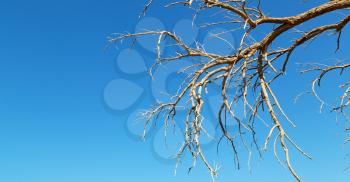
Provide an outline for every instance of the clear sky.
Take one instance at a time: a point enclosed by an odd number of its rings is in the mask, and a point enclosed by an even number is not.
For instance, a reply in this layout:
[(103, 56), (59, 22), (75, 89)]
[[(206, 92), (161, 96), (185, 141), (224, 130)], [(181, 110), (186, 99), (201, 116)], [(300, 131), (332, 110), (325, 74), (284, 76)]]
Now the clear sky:
[[(165, 98), (159, 91), (174, 91), (172, 86), (181, 82), (173, 76), (176, 65), (161, 68), (157, 73), (160, 79), (156, 82), (147, 77), (146, 70), (154, 59), (152, 39), (139, 39), (133, 51), (124, 50), (131, 44), (122, 44), (114, 45), (106, 49), (107, 37), (114, 32), (132, 32), (144, 29), (163, 28), (176, 31), (189, 43), (193, 42), (192, 36), (208, 44), (208, 50), (230, 53), (226, 46), (206, 37), (206, 32), (195, 29), (188, 28), (188, 22), (191, 18), (191, 13), (181, 6), (172, 10), (160, 8), (159, 0), (154, 4), (146, 18), (139, 21), (138, 16), (143, 7), (144, 2), (139, 0), (30, 0), (0, 0), (0, 177), (0, 182), (127, 182), (152, 181), (210, 181), (209, 173), (199, 164), (188, 176), (187, 169), (192, 163), (187, 156), (174, 177), (174, 163), (166, 159), (172, 149), (164, 148), (162, 133), (156, 127), (143, 143), (136, 137), (141, 131), (140, 127), (135, 125), (135, 113), (151, 105), (156, 100)], [(330, 182), (328, 181), (344, 182), (350, 180), (350, 173), (342, 171), (350, 163), (345, 154), (350, 151), (350, 147), (343, 145), (344, 133), (344, 124), (340, 121), (337, 125), (334, 115), (328, 113), (329, 108), (325, 108), (324, 113), (319, 115), (319, 104), (316, 99), (310, 96), (303, 97), (294, 105), (293, 98), (299, 93), (309, 89), (311, 75), (298, 76), (296, 62), (311, 61), (329, 61), (324, 58), (349, 58), (349, 28), (345, 28), (343, 34), (342, 50), (334, 55), (335, 43), (334, 37), (321, 37), (304, 50), (300, 49), (294, 57), (284, 82), (277, 82), (275, 87), (279, 89), (279, 96), (287, 111), (296, 122), (299, 127), (290, 130), (293, 139), (314, 157), (311, 162), (294, 151), (292, 160), (301, 177), (306, 181)], [(264, 154), (263, 160), (252, 163), (252, 173), (248, 172), (246, 161), (242, 161), (243, 165), (242, 170), (236, 171), (230, 162), (223, 163), (223, 167), (220, 171), (219, 181), (273, 182), (294, 180), (287, 170), (276, 161), (271, 149)], [(273, 16), (291, 15), (317, 5), (309, 1), (274, 1), (265, 6)], [(340, 92), (334, 87), (330, 88), (322, 87), (321, 94), (327, 98)], [(223, 148), (218, 160), (225, 161), (233, 161), (227, 149)], [(324, 83), (336, 84), (341, 79), (336, 75), (331, 75)], [(337, 21), (333, 16), (321, 19), (321, 23)], [(215, 150), (215, 146), (208, 141), (207, 150)], [(234, 34), (225, 37), (235, 42)], [(215, 107), (215, 96), (212, 103)], [(288, 2), (293, 5), (287, 7)], [(212, 162), (218, 157), (214, 156)]]

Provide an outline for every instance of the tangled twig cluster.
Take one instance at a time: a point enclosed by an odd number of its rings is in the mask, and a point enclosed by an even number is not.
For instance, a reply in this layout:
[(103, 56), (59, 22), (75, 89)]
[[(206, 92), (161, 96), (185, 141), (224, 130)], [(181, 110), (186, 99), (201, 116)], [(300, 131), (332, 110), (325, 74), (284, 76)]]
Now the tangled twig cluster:
[[(259, 113), (267, 110), (272, 120), (264, 145), (264, 150), (268, 146), (273, 135), (275, 136), (274, 149), (277, 158), (277, 146), (279, 145), (283, 151), (286, 163), (290, 171), (297, 181), (302, 181), (295, 171), (290, 159), (289, 147), (293, 147), (306, 157), (311, 159), (291, 138), (286, 132), (283, 121), (287, 121), (294, 127), (296, 126), (285, 113), (270, 85), (285, 73), (287, 65), (294, 50), (306, 42), (326, 32), (333, 31), (338, 34), (337, 45), (339, 50), (340, 38), (343, 28), (350, 22), (350, 15), (346, 15), (340, 20), (334, 23), (315, 27), (307, 31), (303, 31), (294, 38), (293, 43), (285, 48), (276, 47), (272, 45), (281, 35), (294, 29), (300, 25), (323, 15), (350, 8), (350, 0), (338, 0), (328, 2), (294, 16), (280, 17), (271, 17), (264, 13), (258, 0), (247, 1), (243, 0), (190, 0), (182, 2), (174, 2), (166, 6), (181, 4), (196, 10), (196, 14), (211, 9), (218, 9), (223, 16), (221, 20), (213, 23), (207, 23), (203, 26), (216, 26), (226, 24), (231, 24), (242, 31), (239, 45), (232, 55), (222, 55), (215, 53), (207, 52), (200, 43), (196, 42), (195, 46), (187, 45), (175, 33), (167, 31), (148, 31), (131, 34), (117, 34), (110, 38), (111, 43), (126, 39), (152, 35), (158, 36), (157, 47), (157, 59), (149, 73), (158, 65), (173, 61), (180, 61), (184, 59), (197, 57), (206, 58), (191, 66), (195, 71), (191, 72), (179, 87), (177, 94), (172, 97), (170, 103), (159, 103), (144, 114), (146, 118), (146, 126), (161, 116), (166, 127), (174, 119), (180, 106), (186, 109), (187, 115), (184, 121), (185, 129), (184, 134), (185, 138), (178, 155), (180, 158), (185, 151), (189, 151), (194, 160), (193, 167), (198, 157), (202, 160), (213, 176), (217, 175), (217, 169), (208, 162), (201, 146), (200, 136), (203, 132), (203, 120), (205, 116), (203, 112), (204, 98), (207, 93), (208, 84), (219, 83), (221, 87), (221, 102), (217, 116), (217, 123), (223, 136), (219, 139), (226, 139), (231, 145), (239, 169), (239, 157), (237, 149), (237, 140), (241, 140), (247, 150), (251, 150), (246, 143), (246, 133), (250, 134), (253, 146), (260, 152), (255, 136), (256, 132), (254, 125), (255, 118), (260, 118)], [(319, 75), (312, 84), (313, 92), (316, 84), (320, 84), (323, 77), (328, 73), (334, 70), (344, 70), (350, 66), (344, 63), (325, 67), (314, 66), (304, 72), (318, 71)], [(265, 25), (274, 25), (261, 40), (250, 41), (250, 34)], [(178, 48), (174, 56), (163, 56), (161, 50), (162, 42), (166, 39)], [(341, 104), (333, 109), (342, 112), (344, 107), (350, 104), (349, 96), (350, 84), (346, 83), (341, 87), (348, 87), (341, 98)], [(239, 102), (243, 103), (244, 116), (239, 118), (232, 106)], [(236, 130), (228, 129), (226, 122), (233, 122), (238, 126)], [(143, 16), (154, 0), (150, 0), (146, 5), (142, 14)], [(220, 37), (220, 33), (213, 36)]]

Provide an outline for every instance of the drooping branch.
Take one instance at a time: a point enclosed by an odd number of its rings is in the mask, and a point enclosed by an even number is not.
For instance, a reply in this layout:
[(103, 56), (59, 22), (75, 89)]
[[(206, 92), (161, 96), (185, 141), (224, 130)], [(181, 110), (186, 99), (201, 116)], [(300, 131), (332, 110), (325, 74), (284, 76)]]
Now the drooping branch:
[[(320, 16), (350, 7), (350, 0), (331, 1), (294, 16), (282, 17), (269, 17), (261, 10), (260, 1), (253, 1), (249, 3), (244, 0), (231, 0), (227, 1), (211, 0), (190, 0), (182, 2), (174, 2), (167, 6), (181, 4), (202, 11), (214, 8), (228, 12), (222, 19), (229, 17), (229, 21), (223, 20), (216, 23), (207, 23), (212, 26), (228, 25), (233, 22), (235, 27), (243, 31), (238, 48), (230, 55), (222, 55), (205, 51), (199, 44), (192, 46), (185, 43), (174, 33), (167, 31), (149, 31), (131, 34), (115, 34), (109, 39), (111, 43), (126, 39), (152, 35), (158, 35), (158, 40), (156, 44), (157, 59), (150, 71), (160, 64), (164, 64), (170, 61), (181, 61), (185, 58), (201, 57), (207, 60), (200, 62), (194, 66), (195, 70), (189, 74), (169, 103), (160, 103), (145, 113), (146, 121), (145, 129), (152, 121), (158, 121), (160, 114), (164, 114), (164, 124), (168, 125), (168, 121), (174, 119), (177, 115), (177, 110), (181, 103), (187, 103), (180, 106), (187, 111), (186, 118), (183, 122), (185, 126), (184, 141), (177, 156), (181, 157), (186, 150), (192, 155), (194, 163), (190, 169), (195, 166), (198, 157), (202, 160), (213, 176), (217, 175), (217, 168), (213, 167), (207, 159), (201, 146), (200, 136), (203, 135), (203, 121), (207, 113), (203, 112), (204, 101), (207, 94), (208, 85), (216, 83), (220, 85), (221, 104), (218, 105), (217, 123), (221, 132), (220, 140), (225, 139), (229, 142), (232, 148), (237, 166), (239, 169), (239, 160), (237, 147), (239, 138), (247, 152), (251, 154), (251, 149), (246, 143), (250, 142), (260, 152), (256, 135), (257, 131), (254, 126), (255, 117), (268, 126), (259, 113), (263, 113), (266, 106), (273, 125), (267, 129), (268, 135), (264, 141), (264, 150), (268, 146), (273, 135), (275, 135), (274, 150), (277, 160), (277, 142), (281, 148), (289, 170), (297, 181), (302, 181), (294, 169), (290, 157), (289, 147), (293, 147), (304, 156), (311, 159), (288, 135), (284, 125), (285, 120), (293, 127), (297, 126), (291, 120), (281, 106), (275, 92), (271, 87), (275, 80), (281, 77), (287, 68), (287, 64), (295, 50), (306, 42), (328, 31), (336, 31), (339, 35), (350, 20), (350, 15), (346, 15), (342, 20), (334, 23), (315, 27), (296, 37), (292, 44), (284, 48), (273, 49), (272, 44), (294, 28)], [(162, 41), (166, 38), (170, 38), (179, 49), (175, 56), (166, 56), (161, 54)], [(271, 24), (277, 27), (265, 32), (266, 36), (259, 40), (253, 42), (247, 41), (253, 31), (265, 24)], [(319, 71), (318, 82), (329, 72), (336, 70), (343, 70), (350, 67), (350, 64), (342, 64), (324, 68), (316, 67), (305, 71)], [(341, 105), (334, 110), (341, 110), (350, 104), (348, 95), (350, 88), (349, 86), (342, 98)], [(236, 111), (233, 106), (241, 102), (243, 103), (244, 116), (240, 118), (236, 115)], [(226, 122), (233, 122), (238, 129), (227, 129)], [(153, 1), (151, 0), (145, 6), (143, 14), (148, 10)], [(338, 37), (337, 44), (339, 49), (340, 36)]]

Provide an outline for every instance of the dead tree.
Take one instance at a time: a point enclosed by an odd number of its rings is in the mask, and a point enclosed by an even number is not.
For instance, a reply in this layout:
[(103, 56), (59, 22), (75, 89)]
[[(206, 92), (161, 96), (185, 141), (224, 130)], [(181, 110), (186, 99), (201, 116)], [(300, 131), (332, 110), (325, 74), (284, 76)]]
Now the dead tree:
[[(200, 158), (213, 176), (217, 175), (217, 169), (208, 162), (201, 146), (200, 136), (203, 132), (202, 122), (204, 117), (203, 106), (206, 104), (203, 99), (206, 95), (206, 89), (209, 84), (217, 83), (221, 84), (221, 102), (217, 116), (217, 123), (220, 129), (222, 137), (230, 143), (239, 167), (239, 161), (237, 149), (237, 140), (243, 140), (246, 135), (250, 136), (259, 153), (260, 149), (254, 135), (258, 132), (254, 126), (254, 119), (259, 117), (259, 113), (268, 112), (272, 123), (263, 145), (265, 149), (270, 143), (272, 136), (276, 136), (274, 147), (280, 146), (289, 170), (297, 181), (302, 181), (296, 172), (291, 162), (289, 148), (293, 147), (306, 157), (311, 159), (291, 138), (286, 131), (284, 126), (288, 121), (292, 126), (296, 126), (284, 112), (274, 91), (270, 86), (277, 79), (282, 79), (294, 51), (303, 44), (327, 32), (334, 32), (337, 37), (336, 45), (339, 50), (342, 30), (350, 22), (350, 16), (348, 12), (350, 5), (350, 0), (336, 0), (330, 1), (296, 15), (284, 17), (272, 17), (262, 10), (260, 0), (190, 0), (176, 2), (166, 5), (166, 7), (181, 5), (195, 10), (195, 14), (217, 9), (222, 16), (220, 21), (204, 25), (211, 26), (229, 25), (242, 31), (239, 46), (232, 55), (221, 55), (205, 51), (198, 42), (193, 46), (187, 45), (175, 33), (168, 31), (148, 31), (140, 33), (126, 34), (115, 34), (108, 40), (112, 43), (126, 39), (152, 35), (158, 35), (157, 50), (157, 58), (149, 73), (160, 64), (165, 64), (172, 61), (180, 61), (185, 58), (204, 57), (206, 61), (200, 61), (190, 68), (195, 68), (179, 87), (178, 93), (172, 97), (170, 103), (159, 103), (145, 113), (146, 126), (153, 122), (163, 122), (167, 126), (176, 115), (181, 100), (185, 100), (187, 104), (181, 105), (188, 113), (183, 123), (185, 127), (183, 144), (177, 157), (181, 157), (184, 152), (188, 152), (192, 155), (194, 162)], [(299, 30), (299, 34), (294, 34), (294, 39), (292, 45), (282, 48), (272, 44), (283, 35), (296, 29), (301, 25), (321, 16), (337, 12), (343, 15), (335, 17), (334, 23), (317, 26), (307, 30)], [(312, 65), (303, 71), (319, 73), (312, 83), (312, 91), (329, 72), (350, 68), (350, 63), (341, 63), (331, 66), (318, 66)], [(170, 39), (179, 49), (174, 56), (162, 55), (161, 48), (163, 39)], [(350, 104), (349, 94), (350, 90), (350, 83), (344, 83), (343, 87), (347, 88), (341, 99), (340, 104), (332, 109), (344, 113), (344, 108)], [(259, 40), (249, 41), (250, 34), (265, 25), (270, 25), (270, 30), (263, 32), (265, 36)], [(237, 116), (231, 105), (243, 101), (245, 113), (243, 119)], [(225, 122), (234, 122), (239, 126), (236, 131), (227, 129)], [(152, 4), (153, 0), (150, 0), (146, 5), (141, 16), (145, 14)], [(317, 98), (317, 92), (313, 93)]]

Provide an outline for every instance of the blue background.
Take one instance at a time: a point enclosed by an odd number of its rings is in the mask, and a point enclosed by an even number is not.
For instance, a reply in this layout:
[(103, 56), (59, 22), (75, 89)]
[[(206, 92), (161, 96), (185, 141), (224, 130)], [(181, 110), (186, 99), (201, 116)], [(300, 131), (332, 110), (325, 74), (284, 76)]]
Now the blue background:
[[(130, 79), (139, 84), (151, 81), (141, 75), (128, 75), (116, 69), (115, 60), (119, 50), (113, 48), (106, 50), (107, 36), (114, 32), (133, 31), (138, 20), (138, 16), (143, 7), (143, 1), (133, 0), (122, 1), (118, 0), (77, 0), (73, 1), (63, 0), (0, 0), (0, 182), (77, 182), (162, 181), (210, 181), (209, 173), (200, 165), (187, 176), (187, 168), (190, 163), (186, 163), (179, 168), (176, 176), (173, 175), (174, 164), (160, 160), (154, 156), (151, 141), (141, 142), (129, 134), (124, 124), (129, 114), (139, 106), (134, 105), (129, 109), (121, 112), (108, 109), (103, 100), (103, 90), (110, 81), (117, 78)], [(298, 128), (290, 131), (295, 141), (315, 158), (312, 162), (293, 152), (293, 159), (296, 169), (305, 181), (327, 182), (332, 181), (348, 181), (350, 174), (342, 171), (349, 164), (344, 155), (350, 150), (344, 143), (343, 122), (336, 123), (334, 115), (330, 115), (327, 108), (323, 115), (318, 112), (319, 103), (312, 96), (304, 96), (297, 104), (292, 104), (293, 96), (309, 88), (311, 75), (298, 76), (295, 63), (291, 63), (289, 72), (284, 82), (279, 82), (274, 86), (279, 88), (279, 96), (293, 119), (297, 121)], [(264, 160), (254, 163), (251, 175), (245, 165), (239, 172), (233, 166), (225, 165), (220, 172), (219, 181), (295, 181), (287, 170), (275, 160), (271, 149), (264, 155)], [(300, 49), (293, 58), (298, 62), (309, 60), (315, 61), (329, 57), (349, 58), (349, 45), (344, 44), (349, 40), (349, 27), (343, 33), (342, 51), (334, 55), (335, 41), (334, 37), (322, 37), (308, 47), (306, 51)], [(289, 0), (284, 3), (276, 0), (269, 4), (271, 15), (280, 16), (300, 12), (316, 5), (315, 3)], [(190, 12), (181, 7), (170, 11), (159, 8), (161, 4), (156, 2), (148, 15), (159, 18), (170, 29), (179, 18), (191, 18)], [(323, 96), (327, 97), (338, 93), (336, 89), (322, 87)], [(146, 93), (139, 102), (143, 107), (151, 105), (152, 100)], [(337, 75), (331, 75), (325, 82), (333, 83), (340, 80)], [(232, 160), (232, 156), (224, 155), (220, 160)], [(287, 2), (293, 4), (286, 9), (280, 8), (286, 6)], [(333, 18), (324, 18), (322, 22), (327, 22)]]

